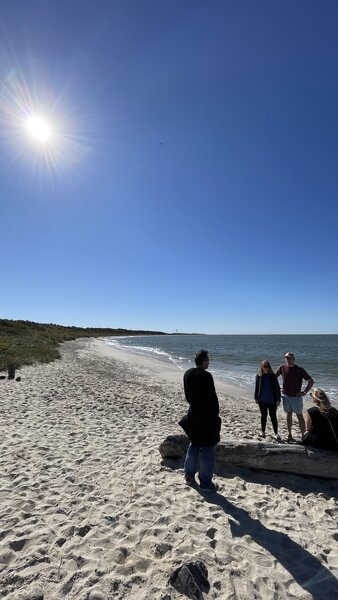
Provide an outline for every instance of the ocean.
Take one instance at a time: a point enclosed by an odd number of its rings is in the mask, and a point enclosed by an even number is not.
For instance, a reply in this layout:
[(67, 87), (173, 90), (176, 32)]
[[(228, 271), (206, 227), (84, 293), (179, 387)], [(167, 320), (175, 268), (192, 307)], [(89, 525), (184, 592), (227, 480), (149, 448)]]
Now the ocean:
[(315, 381), (315, 386), (325, 390), (333, 404), (338, 406), (338, 335), (162, 335), (157, 336), (107, 337), (103, 340), (108, 344), (124, 350), (154, 357), (172, 364), (183, 371), (194, 365), (194, 356), (196, 351), (203, 348), (209, 350), (210, 360), (210, 371), (214, 376), (223, 380), (227, 383), (240, 386), (247, 389), (253, 389), (255, 376), (259, 368), (260, 362), (265, 359), (269, 360), (274, 369), (284, 362), (284, 355), (287, 350), (294, 353), (298, 365), (303, 367), (312, 377)]

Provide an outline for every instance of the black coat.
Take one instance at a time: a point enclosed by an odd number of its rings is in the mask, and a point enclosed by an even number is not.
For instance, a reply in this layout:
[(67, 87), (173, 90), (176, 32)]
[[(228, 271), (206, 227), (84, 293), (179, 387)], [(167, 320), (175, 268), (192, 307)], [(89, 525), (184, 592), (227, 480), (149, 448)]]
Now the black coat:
[(317, 406), (314, 406), (307, 410), (312, 420), (312, 429), (308, 436), (302, 441), (302, 444), (309, 445), (324, 449), (338, 451), (338, 411), (333, 407), (331, 407), (327, 415), (323, 415)]
[(209, 447), (216, 445), (220, 440), (220, 435), (221, 420), (219, 416), (219, 405), (212, 375), (204, 369), (196, 367), (188, 370), (184, 375), (184, 388), (186, 400), (189, 404), (188, 415), (182, 419), (180, 423), (194, 446)]

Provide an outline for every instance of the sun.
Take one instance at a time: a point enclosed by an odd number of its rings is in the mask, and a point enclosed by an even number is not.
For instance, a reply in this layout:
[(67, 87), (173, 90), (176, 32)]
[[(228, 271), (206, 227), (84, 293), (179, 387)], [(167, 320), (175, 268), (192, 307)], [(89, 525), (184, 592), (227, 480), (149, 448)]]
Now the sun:
[(29, 134), (38, 142), (43, 144), (49, 141), (51, 137), (51, 130), (49, 125), (47, 121), (43, 118), (34, 116), (35, 117), (31, 117), (27, 123), (27, 129)]
[[(92, 139), (87, 128), (88, 114), (79, 112), (82, 103), (75, 100), (75, 104), (63, 103), (66, 97), (70, 100), (73, 92), (65, 88), (60, 88), (58, 95), (54, 95), (48, 88), (48, 81), (41, 80), (38, 72), (30, 73), (34, 81), (34, 86), (30, 87), (20, 65), (6, 69), (6, 64), (3, 79), (3, 62), (0, 58), (0, 150), (4, 142), (12, 156), (8, 164), (14, 164), (16, 160), (22, 159), (26, 167), (30, 166), (41, 177), (47, 176), (61, 178), (61, 173), (66, 176), (66, 172), (77, 170), (80, 165), (92, 152)], [(77, 93), (74, 89), (74, 99)], [(52, 88), (56, 87), (53, 83)]]

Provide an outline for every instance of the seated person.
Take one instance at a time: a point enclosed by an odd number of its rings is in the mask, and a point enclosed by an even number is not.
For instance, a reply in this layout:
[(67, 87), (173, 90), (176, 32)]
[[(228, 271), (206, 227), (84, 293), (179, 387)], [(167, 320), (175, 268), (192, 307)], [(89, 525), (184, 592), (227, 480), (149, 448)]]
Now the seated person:
[(326, 394), (323, 390), (317, 388), (313, 388), (310, 393), (315, 405), (307, 410), (306, 421), (308, 435), (305, 435), (304, 439), (301, 443), (306, 445), (310, 445), (319, 448), (338, 451), (338, 412), (335, 408), (331, 406), (330, 402)]

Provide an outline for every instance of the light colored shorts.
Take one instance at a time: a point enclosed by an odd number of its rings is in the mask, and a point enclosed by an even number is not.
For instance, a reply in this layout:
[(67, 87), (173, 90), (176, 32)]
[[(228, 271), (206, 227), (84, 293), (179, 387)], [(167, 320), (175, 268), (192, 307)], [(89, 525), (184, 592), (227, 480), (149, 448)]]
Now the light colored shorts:
[(289, 413), (289, 412), (293, 412), (297, 414), (302, 414), (303, 410), (303, 397), (294, 397), (283, 395), (282, 394), (283, 406), (284, 412)]

